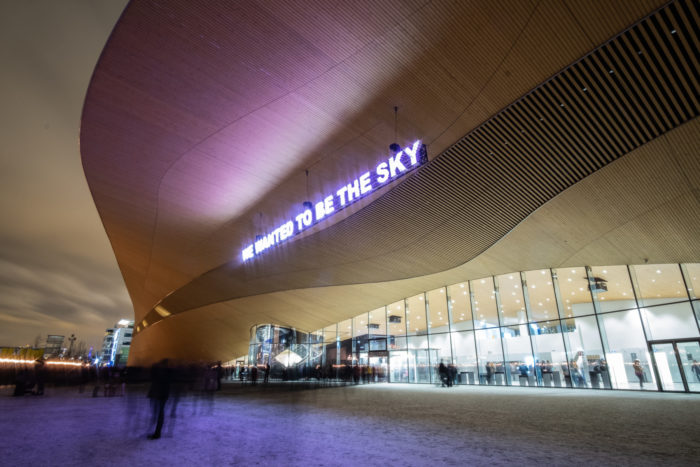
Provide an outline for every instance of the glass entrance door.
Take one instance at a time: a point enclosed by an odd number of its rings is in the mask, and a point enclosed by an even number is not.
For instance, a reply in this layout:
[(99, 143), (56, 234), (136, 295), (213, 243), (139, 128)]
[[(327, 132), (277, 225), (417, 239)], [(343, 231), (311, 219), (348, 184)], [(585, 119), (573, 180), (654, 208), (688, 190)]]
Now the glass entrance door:
[(675, 344), (678, 350), (678, 354), (685, 377), (688, 388), (687, 390), (691, 392), (700, 392), (700, 341), (691, 341), (689, 342), (679, 342)]
[(663, 391), (671, 391), (700, 392), (700, 341), (665, 341), (663, 342), (651, 342), (650, 346), (653, 354)]
[(369, 352), (369, 365), (371, 369), (371, 383), (382, 382), (387, 382), (389, 374), (389, 360), (387, 352), (380, 353), (376, 352)]

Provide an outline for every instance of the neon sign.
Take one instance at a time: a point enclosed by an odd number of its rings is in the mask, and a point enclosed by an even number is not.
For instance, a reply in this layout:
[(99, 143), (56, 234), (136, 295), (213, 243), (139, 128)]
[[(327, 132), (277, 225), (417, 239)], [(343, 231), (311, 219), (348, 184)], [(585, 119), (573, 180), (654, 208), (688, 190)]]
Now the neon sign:
[(367, 172), (322, 199), (267, 234), (258, 236), (255, 242), (245, 247), (241, 252), (242, 261), (246, 261), (283, 242), (287, 239), (301, 232), (325, 218), (357, 201), (366, 195), (417, 167), (427, 161), (427, 156), (425, 152), (425, 145), (421, 145), (421, 141), (417, 140), (409, 147), (404, 148), (377, 165), (374, 171)]

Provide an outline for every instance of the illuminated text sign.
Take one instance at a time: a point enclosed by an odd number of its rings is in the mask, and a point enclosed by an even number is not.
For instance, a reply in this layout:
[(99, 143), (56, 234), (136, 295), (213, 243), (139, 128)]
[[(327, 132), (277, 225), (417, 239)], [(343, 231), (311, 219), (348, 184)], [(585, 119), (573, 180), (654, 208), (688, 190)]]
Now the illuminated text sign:
[(264, 235), (258, 236), (255, 242), (245, 247), (241, 252), (242, 261), (245, 261), (259, 255), (268, 249), (303, 231), (314, 224), (351, 204), (390, 181), (408, 172), (423, 163), (428, 158), (420, 153), (424, 150), (419, 140), (414, 142), (412, 146), (406, 147), (376, 166), (375, 170), (364, 173), (354, 180), (328, 195), (291, 219)]

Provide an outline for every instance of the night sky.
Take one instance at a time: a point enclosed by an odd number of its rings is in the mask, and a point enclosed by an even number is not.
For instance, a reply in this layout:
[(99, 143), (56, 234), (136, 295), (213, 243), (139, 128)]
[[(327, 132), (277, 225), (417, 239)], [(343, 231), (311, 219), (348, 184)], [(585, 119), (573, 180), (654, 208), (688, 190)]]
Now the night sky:
[(111, 248), (86, 183), (79, 154), (79, 131), (82, 106), (91, 75), (104, 44), (127, 2), (123, 0), (2, 0), (0, 4), (0, 231), (0, 346), (33, 345), (37, 334), (45, 339), (47, 334), (74, 335), (88, 345), (100, 345), (104, 331), (121, 318), (133, 318), (133, 309)]

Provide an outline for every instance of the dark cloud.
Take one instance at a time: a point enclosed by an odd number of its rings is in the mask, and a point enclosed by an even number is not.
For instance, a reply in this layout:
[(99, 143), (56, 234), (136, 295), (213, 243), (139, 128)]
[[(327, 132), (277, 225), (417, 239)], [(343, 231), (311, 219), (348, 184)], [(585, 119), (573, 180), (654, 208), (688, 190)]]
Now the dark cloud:
[(133, 310), (108, 241), (86, 184), (80, 160), (78, 135), (83, 101), (92, 72), (108, 36), (126, 4), (126, 0), (36, 1), (29, 2), (0, 2), (0, 119), (0, 346), (31, 344), (37, 334), (73, 334), (90, 344), (99, 346), (103, 332), (121, 318), (133, 316)]

